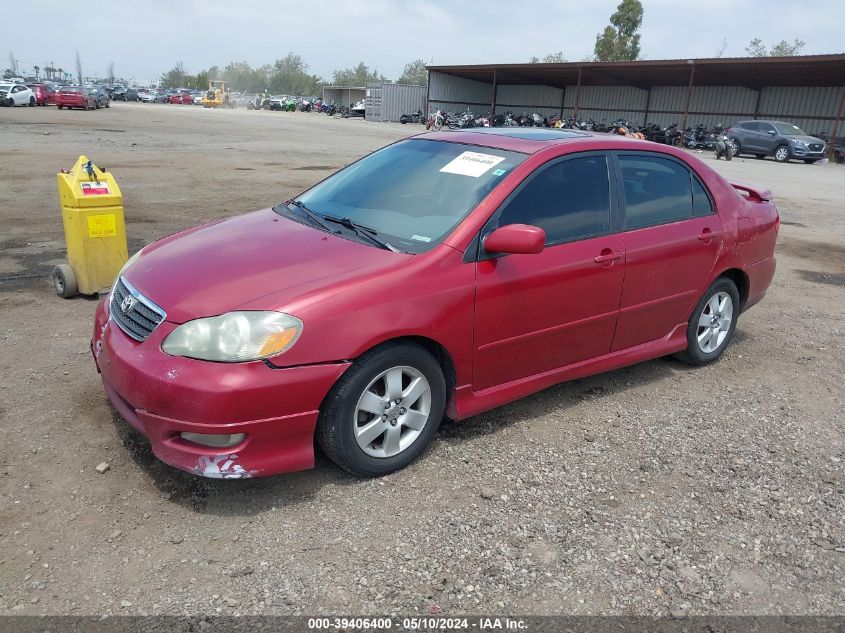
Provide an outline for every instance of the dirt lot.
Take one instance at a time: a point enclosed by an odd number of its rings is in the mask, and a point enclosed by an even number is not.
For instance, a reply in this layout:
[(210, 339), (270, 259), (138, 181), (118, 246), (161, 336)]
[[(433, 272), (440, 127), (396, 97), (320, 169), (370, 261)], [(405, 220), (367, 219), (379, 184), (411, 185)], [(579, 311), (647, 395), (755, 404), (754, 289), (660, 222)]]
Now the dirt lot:
[[(385, 613), (651, 614), (845, 614), (845, 487), (843, 429), (845, 425), (845, 168), (746, 159), (715, 165), (727, 175), (772, 186), (782, 215), (778, 273), (768, 298), (741, 318), (735, 341), (718, 364), (694, 370), (667, 358), (563, 385), (467, 421), (445, 424), (431, 450), (412, 467), (381, 480), (357, 481), (320, 457), (314, 471), (257, 480), (211, 483), (158, 464), (146, 447), (109, 408), (87, 347), (95, 301), (57, 299), (47, 278), (51, 266), (64, 258), (54, 174), (84, 153), (114, 172), (123, 188), (131, 249), (173, 231), (214, 218), (270, 206), (356, 157), (419, 129), (297, 113), (210, 111), (188, 106), (117, 104), (108, 110), (86, 112), (36, 108), (0, 109), (0, 426), (4, 434), (0, 480), (0, 613), (12, 614)], [(93, 469), (104, 460), (111, 468), (103, 475)]]

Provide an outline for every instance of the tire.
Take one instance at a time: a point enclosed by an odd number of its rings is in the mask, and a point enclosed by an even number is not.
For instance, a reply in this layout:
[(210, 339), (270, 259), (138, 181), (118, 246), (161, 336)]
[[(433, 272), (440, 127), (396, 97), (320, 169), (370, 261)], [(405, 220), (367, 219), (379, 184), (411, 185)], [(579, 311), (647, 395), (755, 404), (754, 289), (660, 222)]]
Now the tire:
[(698, 366), (710, 363), (718, 359), (730, 343), (735, 330), (741, 306), (738, 290), (733, 281), (721, 276), (711, 284), (694, 310), (688, 324), (687, 333), (687, 349), (676, 355), (679, 359), (691, 365)]
[(734, 155), (733, 148), (729, 145), (727, 145), (725, 153), (725, 157), (726, 161), (731, 161)]
[(807, 164), (812, 164), (816, 163), (819, 159), (804, 159), (804, 162)]
[[(421, 346), (411, 343), (388, 343), (365, 353), (341, 376), (324, 401), (317, 424), (316, 437), (323, 452), (340, 467), (360, 477), (377, 477), (402, 469), (418, 458), (434, 437), (442, 419), (446, 398), (445, 377), (436, 360)], [(414, 384), (426, 389), (418, 394), (409, 392)], [(371, 429), (372, 433), (359, 437), (363, 429)], [(401, 392), (414, 401), (402, 401)], [(392, 403), (384, 398), (389, 395), (394, 396)]]
[(64, 106), (62, 105), (57, 105), (57, 109), (60, 110), (62, 110)]
[(733, 154), (734, 156), (738, 156), (742, 151), (742, 147), (738, 140), (732, 139), (733, 144), (734, 146), (734, 150)]
[(107, 101), (105, 107), (106, 108), (110, 108), (110, 103), (111, 102)]
[(775, 149), (774, 153), (774, 157), (776, 162), (785, 163), (789, 161), (789, 150), (788, 146), (784, 145), (780, 145)]
[(78, 295), (78, 283), (74, 272), (71, 266), (67, 264), (62, 264), (54, 267), (51, 276), (56, 292), (59, 297), (67, 299)]
[(29, 106), (32, 107), (33, 107), (36, 105), (36, 101), (34, 97), (31, 97), (29, 102)]

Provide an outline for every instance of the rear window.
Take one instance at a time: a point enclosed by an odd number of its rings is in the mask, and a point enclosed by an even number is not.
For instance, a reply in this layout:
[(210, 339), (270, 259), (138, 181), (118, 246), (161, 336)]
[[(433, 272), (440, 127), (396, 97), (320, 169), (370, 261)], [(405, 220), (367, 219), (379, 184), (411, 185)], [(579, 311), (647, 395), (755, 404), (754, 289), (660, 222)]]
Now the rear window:
[(62, 88), (61, 91), (63, 93), (80, 93), (83, 91), (79, 88), (71, 87), (65, 87), (67, 88)]

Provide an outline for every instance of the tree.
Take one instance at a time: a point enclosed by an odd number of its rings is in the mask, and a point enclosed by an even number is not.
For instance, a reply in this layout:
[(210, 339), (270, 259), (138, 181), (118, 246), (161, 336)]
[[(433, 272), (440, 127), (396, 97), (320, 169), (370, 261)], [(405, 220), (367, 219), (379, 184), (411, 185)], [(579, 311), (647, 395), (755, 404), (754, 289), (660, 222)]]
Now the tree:
[(77, 76), (78, 83), (81, 84), (83, 83), (82, 74), (82, 66), (79, 52), (77, 49), (75, 59), (75, 64)]
[(805, 42), (796, 38), (792, 43), (782, 40), (774, 45), (769, 50), (760, 38), (753, 38), (745, 48), (749, 57), (771, 57), (794, 56), (799, 54), (801, 49), (805, 46)]
[(38, 65), (34, 65), (33, 68), (36, 80), (40, 79), (39, 78), (39, 74), (40, 68)]
[(642, 23), (643, 13), (642, 3), (638, 0), (622, 0), (618, 6), (616, 11), (610, 18), (610, 24), (596, 37), (595, 50), (595, 60), (600, 61), (633, 61), (639, 59), (640, 47), (640, 36), (638, 31)]
[(18, 73), (18, 61), (15, 57), (13, 51), (10, 51), (9, 56), (10, 65), (9, 68), (15, 77)]
[(114, 62), (110, 61), (107, 68), (107, 78), (109, 84), (113, 84), (115, 80)]
[(301, 96), (312, 96), (317, 94), (321, 80), (318, 76), (307, 74), (308, 66), (304, 61), (301, 56), (290, 52), (286, 57), (276, 60), (269, 70), (269, 86), (270, 92)]
[(347, 86), (362, 87), (369, 83), (384, 81), (385, 77), (380, 74), (376, 69), (370, 70), (368, 66), (361, 61), (357, 66), (353, 68), (342, 69), (333, 71), (332, 85), (341, 86)]
[(714, 56), (717, 58), (721, 58), (723, 55), (727, 47), (728, 43), (728, 42), (727, 38), (723, 38), (716, 55)]
[(567, 61), (561, 50), (554, 53), (550, 53), (544, 56), (542, 59), (534, 56), (530, 59), (529, 63), (564, 63)]
[(185, 86), (186, 74), (183, 63), (179, 60), (174, 67), (161, 76), (160, 81), (161, 88), (177, 88)]
[(397, 83), (404, 84), (427, 85), (427, 77), (426, 62), (422, 59), (418, 59), (406, 64), (402, 74), (397, 81)]

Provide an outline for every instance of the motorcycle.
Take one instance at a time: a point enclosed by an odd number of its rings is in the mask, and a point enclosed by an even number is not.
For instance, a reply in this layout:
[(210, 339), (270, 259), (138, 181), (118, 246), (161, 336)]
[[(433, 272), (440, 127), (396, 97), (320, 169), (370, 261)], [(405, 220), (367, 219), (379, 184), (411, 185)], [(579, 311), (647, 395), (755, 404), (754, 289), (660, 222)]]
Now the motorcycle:
[(411, 114), (404, 114), (400, 116), (400, 124), (415, 123), (425, 123), (425, 117), (422, 111), (419, 110)]
[(733, 140), (729, 138), (724, 130), (721, 130), (715, 138), (715, 156), (717, 160), (724, 156), (725, 160), (728, 161), (732, 160), (736, 149)]
[(426, 130), (430, 130), (433, 129), (439, 132), (446, 123), (447, 118), (445, 113), (438, 108), (434, 113), (430, 114), (426, 122)]

